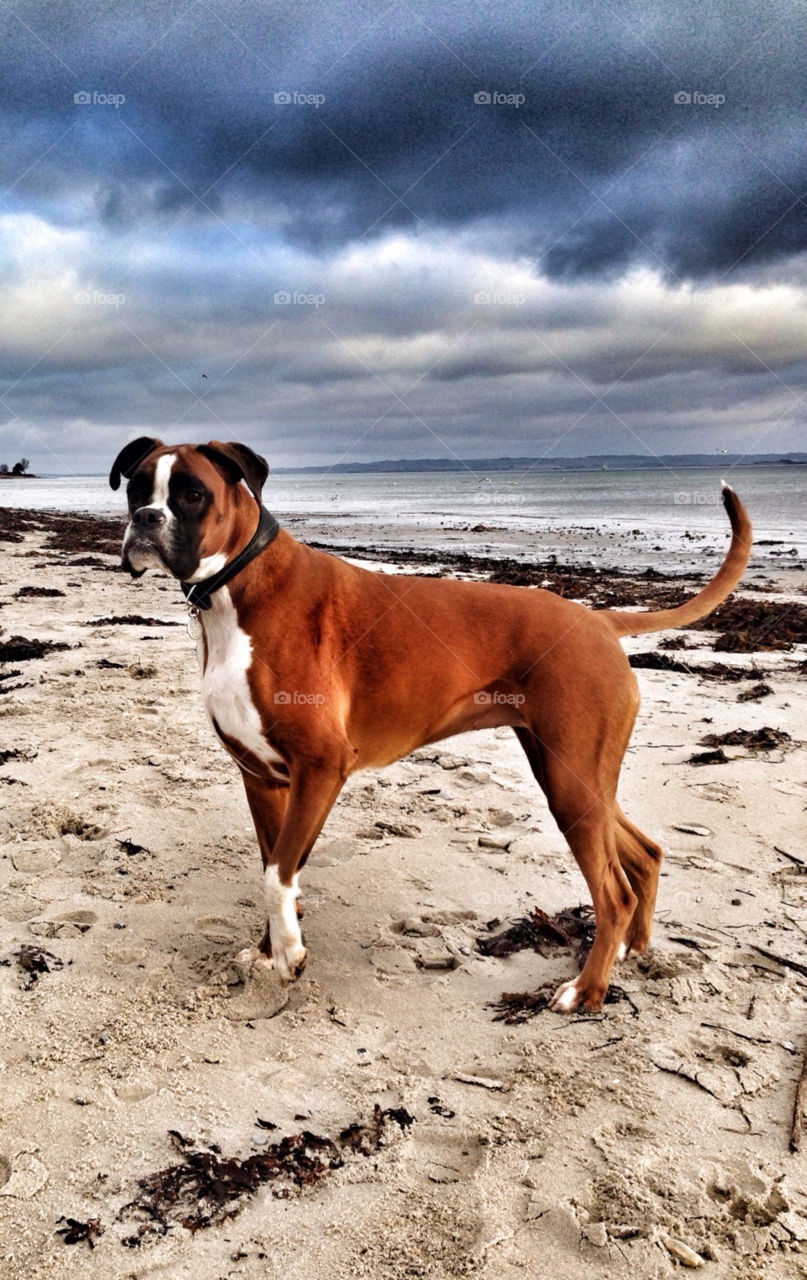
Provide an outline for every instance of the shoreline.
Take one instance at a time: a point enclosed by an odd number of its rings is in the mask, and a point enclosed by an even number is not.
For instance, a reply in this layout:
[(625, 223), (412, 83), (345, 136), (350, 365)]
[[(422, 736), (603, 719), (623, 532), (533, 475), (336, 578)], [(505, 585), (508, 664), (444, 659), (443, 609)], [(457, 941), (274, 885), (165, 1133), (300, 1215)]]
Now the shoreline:
[[(359, 524), (355, 515), (339, 513), (337, 531), (334, 514), (280, 514), (281, 523), (294, 536), (316, 548), (347, 558), (408, 571), (424, 570), (483, 576), (498, 572), (506, 575), (499, 580), (539, 586), (542, 580), (573, 576), (599, 581), (604, 586), (612, 579), (647, 579), (696, 584), (713, 576), (729, 535), (724, 528), (719, 539), (707, 534), (680, 534), (681, 548), (655, 546), (650, 532), (638, 528), (629, 533), (573, 523), (538, 532), (502, 528), (468, 520), (445, 521), (442, 529), (419, 525), (392, 526), (365, 520)], [(85, 510), (31, 509), (0, 506), (0, 543), (18, 530), (73, 528), (73, 546), (80, 549), (82, 535), (90, 542), (100, 535), (108, 554), (117, 554), (125, 525), (124, 516)], [(791, 555), (787, 539), (756, 542), (743, 583), (744, 590), (771, 590), (797, 595), (807, 589), (807, 560)], [(500, 540), (491, 540), (491, 533), (504, 535)]]

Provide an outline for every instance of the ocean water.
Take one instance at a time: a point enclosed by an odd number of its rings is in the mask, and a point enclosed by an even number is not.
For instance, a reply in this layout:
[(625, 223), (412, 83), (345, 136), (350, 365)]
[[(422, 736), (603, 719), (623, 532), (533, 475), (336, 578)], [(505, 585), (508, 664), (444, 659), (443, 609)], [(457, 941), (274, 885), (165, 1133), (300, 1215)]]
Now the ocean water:
[[(263, 498), (280, 519), (294, 517), (327, 529), (330, 540), (362, 542), (371, 536), (387, 544), (408, 541), (413, 533), (437, 547), (461, 548), (461, 532), (480, 524), (490, 530), (485, 547), (513, 555), (523, 534), (552, 536), (575, 530), (625, 536), (636, 530), (663, 555), (681, 547), (684, 533), (705, 534), (703, 541), (722, 551), (728, 522), (720, 499), (721, 471), (717, 468), (658, 469), (650, 471), (532, 472), (493, 473), (489, 478), (483, 472), (387, 474), (309, 474), (301, 472), (269, 476)], [(762, 466), (735, 470), (727, 476), (751, 514), (757, 539), (777, 540), (797, 549), (799, 559), (807, 558), (807, 467)], [(124, 492), (112, 493), (104, 476), (70, 476), (21, 481), (0, 481), (0, 505), (124, 515)], [(480, 548), (478, 538), (468, 543)]]

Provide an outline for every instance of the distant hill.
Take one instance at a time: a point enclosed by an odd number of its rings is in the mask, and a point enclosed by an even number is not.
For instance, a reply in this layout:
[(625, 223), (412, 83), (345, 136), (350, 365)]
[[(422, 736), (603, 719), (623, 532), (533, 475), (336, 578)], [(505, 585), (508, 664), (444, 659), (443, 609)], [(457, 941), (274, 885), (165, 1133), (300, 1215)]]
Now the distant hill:
[(645, 455), (597, 455), (551, 458), (517, 457), (455, 459), (436, 458), (385, 460), (367, 463), (349, 462), (326, 466), (272, 468), (275, 473), (302, 472), (315, 474), (330, 473), (384, 473), (459, 472), (470, 470), (474, 472), (534, 471), (549, 472), (557, 471), (648, 470), (668, 466), (676, 469), (689, 468), (727, 468), (772, 465), (798, 466), (807, 464), (807, 453), (743, 454), (734, 453), (663, 455), (649, 457)]

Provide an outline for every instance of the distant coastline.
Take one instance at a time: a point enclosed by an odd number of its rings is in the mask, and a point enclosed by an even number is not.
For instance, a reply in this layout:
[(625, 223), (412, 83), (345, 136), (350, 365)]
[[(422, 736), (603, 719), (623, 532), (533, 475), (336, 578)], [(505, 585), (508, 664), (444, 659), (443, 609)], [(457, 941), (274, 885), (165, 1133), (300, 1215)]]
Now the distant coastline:
[(0, 472), (0, 480), (21, 480), (40, 479), (40, 476), (29, 473), (19, 473), (15, 474), (11, 472), (5, 473)]
[(661, 468), (726, 468), (768, 466), (807, 466), (807, 453), (793, 452), (770, 454), (738, 454), (729, 452), (717, 454), (647, 455), (591, 455), (579, 457), (542, 458), (538, 457), (514, 457), (454, 459), (435, 458), (384, 460), (366, 463), (353, 462), (303, 467), (276, 467), (271, 470), (277, 474), (303, 473), (310, 474), (340, 473), (347, 474), (371, 474), (445, 472), (504, 472), (508, 471), (577, 472), (654, 470)]

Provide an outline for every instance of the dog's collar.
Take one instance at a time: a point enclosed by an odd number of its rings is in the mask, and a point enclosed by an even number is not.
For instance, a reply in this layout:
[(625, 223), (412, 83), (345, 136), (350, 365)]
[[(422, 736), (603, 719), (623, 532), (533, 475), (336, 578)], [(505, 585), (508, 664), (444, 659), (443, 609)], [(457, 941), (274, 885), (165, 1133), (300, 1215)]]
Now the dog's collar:
[(194, 584), (180, 580), (180, 585), (189, 606), (206, 611), (211, 608), (210, 596), (231, 580), (266, 548), (278, 534), (280, 526), (276, 518), (261, 504), (258, 526), (252, 538), (239, 554), (222, 569), (210, 577)]

